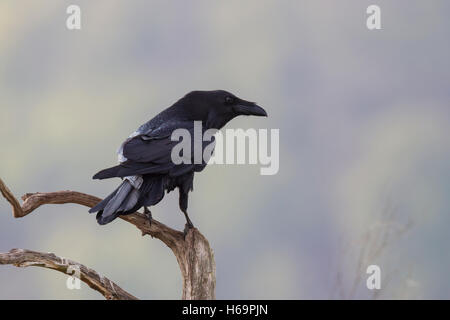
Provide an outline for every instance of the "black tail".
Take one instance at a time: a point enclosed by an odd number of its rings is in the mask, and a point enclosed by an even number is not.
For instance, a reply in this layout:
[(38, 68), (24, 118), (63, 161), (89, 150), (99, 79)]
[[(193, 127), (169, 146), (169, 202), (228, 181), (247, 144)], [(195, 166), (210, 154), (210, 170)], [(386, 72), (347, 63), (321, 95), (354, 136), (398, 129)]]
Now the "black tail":
[(96, 217), (99, 224), (102, 225), (106, 224), (112, 221), (116, 218), (121, 214), (125, 214), (134, 209), (138, 204), (140, 193), (139, 189), (135, 189), (128, 180), (124, 180), (119, 187), (115, 190), (107, 197), (95, 206), (88, 211), (91, 213), (98, 212)]
[(109, 195), (95, 206), (88, 211), (91, 213), (97, 212), (96, 218), (99, 224), (102, 225), (109, 223), (119, 216), (135, 212), (143, 206), (150, 206), (159, 202), (164, 197), (164, 185), (162, 176), (157, 176), (148, 175), (144, 176), (142, 185), (137, 189), (126, 179)]

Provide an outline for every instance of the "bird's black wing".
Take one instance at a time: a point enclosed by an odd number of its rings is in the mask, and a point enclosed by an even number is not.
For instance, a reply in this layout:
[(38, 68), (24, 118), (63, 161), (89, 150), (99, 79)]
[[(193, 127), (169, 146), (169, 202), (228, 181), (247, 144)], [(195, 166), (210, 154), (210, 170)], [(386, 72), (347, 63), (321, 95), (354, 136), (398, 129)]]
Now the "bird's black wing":
[[(178, 176), (191, 171), (201, 171), (207, 164), (203, 161), (198, 164), (194, 164), (194, 139), (202, 139), (194, 136), (194, 123), (191, 121), (175, 121), (159, 127), (155, 130), (150, 130), (146, 133), (140, 134), (129, 139), (122, 145), (122, 152), (126, 161), (117, 166), (103, 170), (95, 175), (93, 179), (102, 179), (114, 177), (122, 177), (134, 175), (153, 174), (168, 174), (171, 176)], [(177, 145), (181, 141), (171, 141), (172, 132), (177, 129), (185, 129), (189, 132), (191, 139), (191, 151), (189, 155), (182, 155), (187, 158), (191, 158), (191, 163), (187, 163), (175, 164), (172, 160), (171, 155), (173, 147)], [(202, 155), (205, 147), (211, 142), (202, 142)]]
[(172, 141), (171, 137), (173, 132), (178, 129), (186, 129), (192, 138), (194, 134), (194, 123), (191, 121), (173, 121), (167, 123), (167, 122), (155, 129), (139, 135), (127, 140), (123, 146), (123, 156), (130, 161), (142, 163), (158, 163), (163, 164), (171, 161), (171, 156), (172, 148), (180, 141)]

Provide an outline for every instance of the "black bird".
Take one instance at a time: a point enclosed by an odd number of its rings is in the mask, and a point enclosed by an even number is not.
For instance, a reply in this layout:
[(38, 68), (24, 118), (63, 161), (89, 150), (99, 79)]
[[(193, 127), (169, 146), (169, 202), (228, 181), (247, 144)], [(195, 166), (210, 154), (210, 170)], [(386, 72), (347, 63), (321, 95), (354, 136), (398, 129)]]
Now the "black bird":
[[(147, 207), (157, 204), (164, 197), (165, 191), (169, 192), (177, 188), (179, 189), (179, 207), (185, 216), (187, 229), (194, 227), (187, 213), (189, 191), (193, 190), (193, 181), (194, 173), (202, 171), (206, 165), (204, 160), (200, 163), (187, 163), (175, 164), (171, 157), (172, 148), (180, 142), (171, 140), (172, 132), (177, 129), (187, 129), (193, 136), (194, 126), (194, 121), (202, 121), (202, 133), (208, 129), (220, 129), (229, 121), (239, 115), (267, 116), (266, 111), (255, 103), (243, 100), (224, 90), (214, 91), (192, 91), (137, 129), (121, 146), (118, 151), (120, 164), (103, 170), (94, 175), (92, 179), (103, 179), (115, 177), (121, 177), (123, 181), (116, 190), (88, 211), (92, 213), (97, 212), (96, 218), (99, 224), (103, 225), (112, 221), (120, 215), (124, 215), (135, 212), (143, 207), (151, 222), (151, 214)], [(202, 152), (207, 145), (204, 141), (202, 145)], [(189, 156), (193, 159), (193, 152)]]

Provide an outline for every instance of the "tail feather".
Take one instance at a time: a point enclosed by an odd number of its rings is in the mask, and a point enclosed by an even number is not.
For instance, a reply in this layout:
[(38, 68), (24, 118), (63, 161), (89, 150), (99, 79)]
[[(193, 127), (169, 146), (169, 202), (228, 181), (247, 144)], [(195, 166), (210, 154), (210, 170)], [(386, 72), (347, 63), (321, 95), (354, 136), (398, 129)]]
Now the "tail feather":
[(120, 187), (119, 185), (119, 187), (115, 189), (112, 193), (89, 210), (89, 213), (94, 213), (104, 209), (108, 203), (115, 195)]
[(137, 189), (133, 189), (127, 196), (124, 200), (121, 205), (117, 210), (117, 211), (122, 212), (127, 212), (133, 208), (135, 207), (138, 202), (140, 194), (140, 191)]
[(126, 199), (130, 193), (133, 188), (131, 184), (130, 184), (128, 180), (124, 180), (115, 195), (108, 203), (104, 209), (103, 212), (102, 217), (105, 218), (113, 214), (118, 211), (118, 210), (122, 204)]
[(103, 200), (88, 211), (91, 213), (97, 212), (96, 219), (101, 226), (112, 221), (120, 215), (128, 214), (134, 212), (143, 206), (150, 206), (159, 202), (164, 197), (164, 184), (162, 176), (153, 176), (149, 175), (143, 177), (143, 182), (139, 189), (134, 188), (130, 181), (126, 179), (121, 183), (119, 187), (115, 190)]
[(120, 186), (115, 190), (107, 197), (92, 208), (88, 211), (91, 213), (97, 212), (96, 218), (99, 224), (103, 225), (108, 223), (112, 221), (116, 218), (121, 214), (125, 213), (130, 210), (137, 205), (138, 200), (139, 196), (139, 190), (133, 188), (133, 187), (128, 180), (124, 180)]

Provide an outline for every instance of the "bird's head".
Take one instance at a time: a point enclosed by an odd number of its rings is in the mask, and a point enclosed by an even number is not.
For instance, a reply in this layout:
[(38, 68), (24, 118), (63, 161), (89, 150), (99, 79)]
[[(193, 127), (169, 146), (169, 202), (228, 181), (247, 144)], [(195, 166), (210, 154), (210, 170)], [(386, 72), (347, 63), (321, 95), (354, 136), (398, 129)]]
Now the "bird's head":
[(267, 116), (266, 111), (255, 103), (241, 99), (229, 92), (222, 90), (216, 90), (212, 91), (193, 91), (189, 93), (179, 101), (184, 101), (183, 105), (187, 107), (190, 115), (192, 115), (192, 120), (203, 121), (206, 127), (219, 129), (232, 119), (240, 115)]

